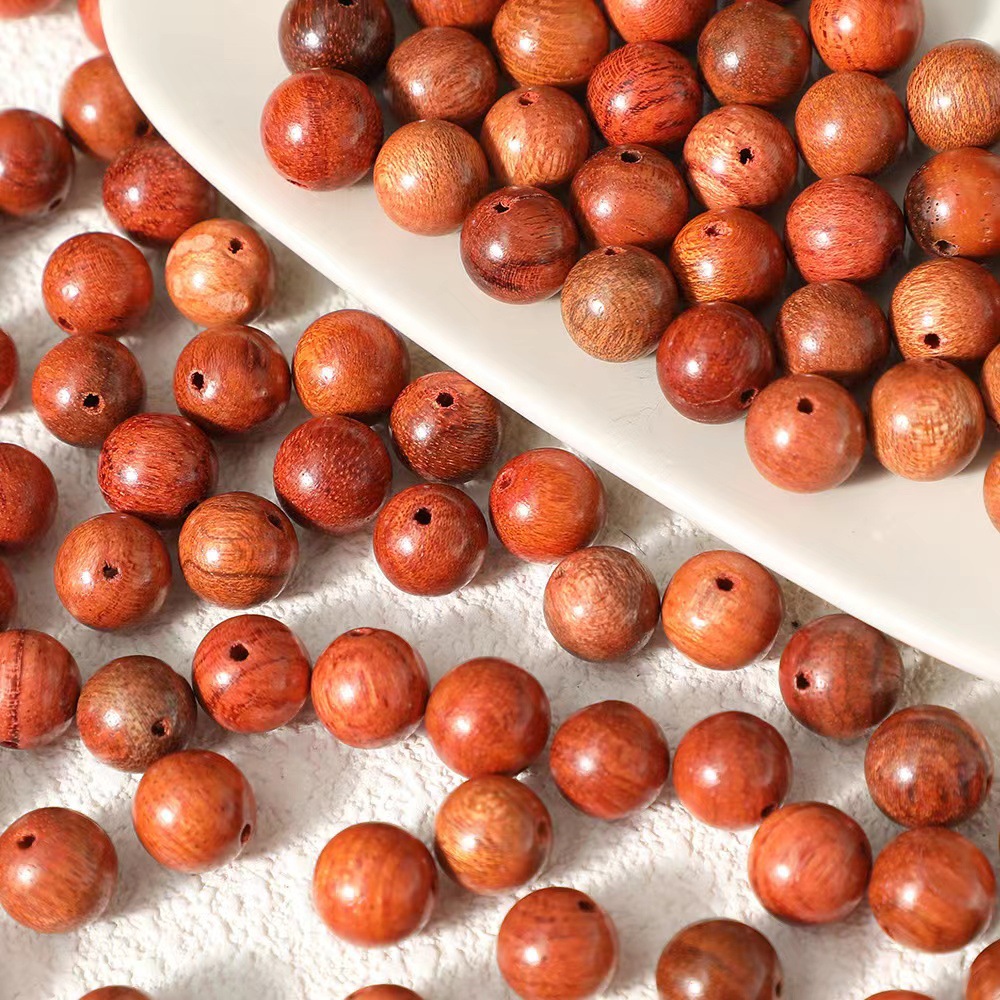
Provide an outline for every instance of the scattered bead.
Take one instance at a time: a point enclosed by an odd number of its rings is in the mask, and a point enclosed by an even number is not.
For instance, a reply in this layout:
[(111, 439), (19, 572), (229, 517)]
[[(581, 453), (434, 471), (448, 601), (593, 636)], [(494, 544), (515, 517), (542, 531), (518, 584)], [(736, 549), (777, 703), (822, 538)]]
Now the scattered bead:
[(470, 31), (482, 31), (490, 28), (503, 0), (413, 0), (412, 9), (417, 20), (425, 27), (450, 26), (461, 28)]
[(54, 521), (58, 504), (58, 495), (56, 483), (47, 465), (33, 453), (15, 444), (0, 441), (0, 552), (20, 552), (37, 544), (50, 529)]
[(1000, 453), (996, 453), (990, 462), (987, 468), (984, 481), (984, 501), (988, 515), (996, 528), (1000, 532)]
[(982, 950), (972, 964), (966, 986), (965, 1000), (994, 1000), (1000, 993), (1000, 945), (996, 942)]
[(607, 0), (605, 7), (611, 20), (619, 35), (627, 42), (634, 42), (650, 40), (671, 43), (688, 41), (697, 37), (715, 10), (714, 0)]
[(341, 70), (369, 80), (384, 68), (394, 43), (394, 20), (386, 0), (351, 0), (347, 3), (330, 0), (289, 0), (284, 9), (279, 26), (279, 42), (282, 58), (291, 73), (314, 69)]
[(833, 70), (859, 70), (884, 75), (899, 68), (911, 58), (922, 37), (924, 25), (923, 0), (812, 0), (809, 11), (810, 32), (820, 58)]
[(30, 110), (11, 108), (0, 111), (0, 213), (21, 217), (31, 217), (43, 215), (58, 208), (67, 198), (75, 173), (75, 161), (72, 148), (62, 129), (49, 119)]

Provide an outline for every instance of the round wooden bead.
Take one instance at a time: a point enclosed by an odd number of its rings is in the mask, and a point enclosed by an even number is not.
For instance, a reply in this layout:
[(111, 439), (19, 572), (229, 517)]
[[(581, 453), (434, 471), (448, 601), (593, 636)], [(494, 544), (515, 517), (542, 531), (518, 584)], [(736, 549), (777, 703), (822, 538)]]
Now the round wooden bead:
[(163, 661), (151, 656), (132, 655), (115, 659), (98, 669), (85, 683), (78, 702), (76, 718), (82, 741), (89, 752), (103, 763), (122, 771), (141, 773), (160, 758), (185, 748), (193, 734), (197, 719), (197, 706), (190, 686), (186, 680)]
[(86, 994), (81, 1000), (152, 1000), (149, 996), (141, 991), (127, 986), (109, 986), (97, 989)]
[(498, 86), (498, 68), (487, 47), (473, 35), (456, 27), (429, 27), (418, 31), (401, 42), (389, 58), (385, 84), (387, 97), (394, 113), (401, 123), (433, 118), (469, 128), (481, 121), (496, 98)]
[(351, 993), (346, 1000), (421, 1000), (418, 994), (407, 988), (391, 985), (376, 985), (363, 988)]
[(899, 68), (910, 59), (920, 42), (924, 25), (923, 0), (813, 0), (809, 12), (809, 25), (813, 42), (821, 59), (832, 70), (860, 70), (878, 74), (885, 74)]
[(61, 340), (39, 360), (32, 379), (32, 403), (41, 420), (50, 432), (64, 442), (78, 447), (99, 448), (113, 428), (138, 412), (145, 401), (145, 380), (136, 358), (124, 345), (109, 337), (96, 334), (81, 334)]
[(149, 413), (132, 416), (113, 429), (106, 439), (100, 453), (97, 472), (98, 486), (111, 509), (141, 517), (157, 527), (177, 526), (191, 510), (214, 490), (218, 473), (218, 461), (214, 447), (204, 433), (187, 418), (173, 414)]
[(918, 993), (906, 990), (888, 990), (871, 996), (866, 1000), (934, 1000), (925, 994)]
[(95, 629), (111, 631), (135, 627), (155, 615), (163, 605), (171, 582), (170, 556), (159, 534), (144, 521), (125, 513), (109, 513), (94, 517), (76, 526), (66, 537), (57, 553), (55, 564), (55, 587), (60, 600), (69, 613), (81, 623)]
[(1000, 453), (996, 453), (987, 468), (984, 480), (983, 495), (987, 513), (995, 527), (1000, 531)]
[(710, 210), (695, 217), (683, 227), (674, 242), (669, 255), (669, 262), (686, 298), (692, 303), (722, 300), (752, 308), (764, 304), (775, 296), (783, 285), (786, 274), (785, 250), (780, 238), (768, 222), (742, 207)]
[(985, 432), (985, 412), (981, 396), (974, 382), (956, 367), (944, 361), (924, 358), (905, 361), (889, 369), (875, 384), (870, 403), (870, 416), (873, 450), (877, 459), (891, 472), (908, 479), (931, 481), (955, 475), (970, 463), (978, 451)]
[(593, 543), (604, 527), (606, 516), (606, 497), (603, 485), (587, 464), (567, 451), (551, 448), (541, 448), (522, 453), (506, 463), (496, 477), (490, 490), (489, 505), (490, 517), (498, 539), (513, 554), (523, 560), (537, 562), (554, 562)]
[(967, 945), (988, 928), (993, 916), (996, 892), (996, 880), (991, 864), (980, 849), (964, 837), (949, 829), (931, 827), (903, 832), (884, 848), (876, 860), (869, 890), (869, 902), (876, 921), (889, 937), (905, 947), (925, 952), (940, 953), (955, 951)]
[(499, 449), (502, 430), (502, 414), (498, 403), (493, 397), (456, 372), (442, 371), (422, 376), (411, 383), (399, 394), (390, 414), (389, 427), (396, 452), (404, 463), (423, 479), (462, 482), (473, 479), (494, 461)]
[(192, 668), (194, 690), (200, 704), (217, 723), (229, 731), (241, 733), (267, 732), (292, 722), (310, 695), (310, 663), (304, 648), (291, 630), (281, 622), (267, 616), (250, 614), (233, 617), (214, 627), (201, 641), (195, 653)]
[(656, 147), (669, 147), (683, 141), (701, 116), (702, 90), (695, 71), (687, 59), (670, 47), (657, 42), (646, 41), (629, 43), (607, 55), (597, 66), (587, 85), (587, 102), (597, 127), (609, 144), (641, 143)]
[(192, 225), (216, 215), (217, 194), (210, 184), (200, 175), (163, 139), (148, 138), (132, 144), (116, 156), (105, 172), (103, 184), (103, 198), (105, 209), (112, 220), (131, 239), (143, 245), (161, 248), (169, 247)]
[(821, 180), (809, 186), (797, 196), (788, 210), (785, 232), (789, 253), (806, 282), (841, 280), (860, 282), (874, 279), (887, 270), (901, 254), (905, 235), (902, 212), (885, 189), (865, 177), (845, 176)]
[(856, 286), (845, 281), (835, 280), (808, 284), (792, 293), (781, 306), (775, 325), (775, 338), (787, 373), (821, 375), (851, 386), (861, 382), (881, 366), (888, 356), (890, 345), (889, 328), (884, 314), (875, 301)]
[(783, 973), (780, 961), (772, 945), (764, 935), (750, 926), (733, 920), (713, 919), (689, 925), (676, 934), (668, 943), (661, 954), (656, 971), (656, 983), (659, 1000), (688, 1000), (692, 995), (703, 997), (724, 997), (728, 1000), (778, 1000), (783, 991)]
[(292, 74), (311, 69), (341, 70), (367, 80), (382, 71), (392, 50), (394, 38), (394, 20), (388, 4), (381, 0), (289, 0), (284, 9), (279, 26), (279, 44), (283, 60)]
[(700, 35), (698, 43), (698, 61), (707, 85), (720, 104), (778, 105), (792, 97), (804, 85), (809, 70), (811, 49), (808, 36), (794, 15), (768, 0), (748, 0), (724, 8), (714, 15)]
[(33, 453), (15, 444), (0, 441), (0, 552), (20, 552), (36, 544), (48, 531), (54, 521), (58, 503), (58, 495), (55, 481), (47, 465)]
[(147, 769), (136, 789), (132, 810), (133, 825), (143, 847), (160, 865), (180, 872), (199, 874), (222, 867), (238, 857), (252, 837), (256, 826), (257, 808), (253, 790), (243, 773), (227, 758), (208, 750), (183, 750), (159, 759)]
[(970, 969), (966, 987), (965, 1000), (994, 1000), (1000, 993), (1000, 945), (996, 941), (986, 948), (976, 957)]
[(471, 31), (482, 31), (490, 28), (504, 0), (412, 0), (412, 10), (419, 23), (426, 27), (451, 26)]
[(618, 956), (618, 941), (614, 925), (604, 910), (587, 895), (572, 888), (550, 887), (535, 891), (518, 901), (505, 916), (497, 937), (497, 962), (505, 982), (521, 1000), (543, 1000), (555, 996), (585, 1000), (602, 995), (616, 972)]
[(464, 129), (448, 121), (425, 120), (410, 122), (389, 136), (376, 159), (374, 170), (375, 193), (384, 212), (394, 223), (407, 231), (426, 236), (442, 235), (458, 228), (489, 187), (489, 168), (486, 157), (479, 143)]
[(68, 195), (75, 173), (75, 161), (72, 148), (62, 129), (49, 119), (30, 110), (12, 108), (0, 111), (0, 213), (21, 217), (39, 216), (58, 208)]
[(19, 373), (19, 365), (17, 349), (13, 340), (4, 330), (0, 328), (0, 411), (6, 406), (10, 399), (17, 382)]
[(11, 749), (34, 749), (51, 743), (64, 733), (73, 720), (81, 687), (81, 675), (75, 660), (62, 644), (47, 634), (31, 630), (0, 631), (0, 747)]
[(425, 726), (435, 752), (448, 767), (468, 778), (492, 774), (516, 775), (535, 761), (543, 751), (548, 738), (551, 719), (549, 701), (541, 685), (531, 674), (505, 660), (487, 657), (470, 660), (452, 669), (433, 688), (427, 706)]
[(995, 423), (1000, 423), (1000, 345), (997, 345), (986, 358), (981, 371), (980, 386), (987, 413)]
[(322, 920), (336, 936), (353, 945), (371, 948), (394, 944), (421, 930), (430, 918), (437, 894), (437, 874), (432, 855), (419, 840), (398, 827), (383, 823), (360, 823), (342, 830), (325, 846), (318, 859), (313, 876), (313, 902)]
[(12, 919), (34, 931), (47, 934), (69, 933), (95, 920), (106, 911), (116, 888), (118, 877), (118, 859), (112, 842), (103, 829), (89, 817), (70, 809), (50, 807), (33, 810), (13, 822), (0, 837), (0, 904)]
[(0, 0), (0, 19), (11, 19), (27, 17), (46, 12), (58, 4), (58, 0)]
[(841, 921), (856, 909), (864, 897), (872, 870), (872, 850), (865, 832), (850, 816), (830, 805), (814, 802), (801, 802), (781, 807), (764, 820), (751, 843), (748, 862), (750, 884), (759, 901), (772, 916), (787, 923), (806, 925), (826, 924)]
[(731, 670), (745, 666), (766, 654), (773, 643), (781, 623), (784, 607), (782, 593), (774, 577), (761, 565), (748, 557), (735, 552), (717, 550), (701, 553), (688, 560), (677, 570), (667, 586), (662, 605), (662, 621), (667, 638), (684, 655), (701, 666), (719, 670)]
[[(100, 4), (100, 0), (78, 0), (78, 12), (84, 32), (92, 44), (103, 51), (108, 51), (107, 41), (104, 35)], [(107, 1000), (114, 1000), (114, 998), (107, 998)], [(126, 1000), (126, 998), (120, 998), (120, 1000)]]
[(273, 483), (279, 500), (292, 519), (303, 526), (332, 535), (344, 535), (360, 529), (375, 516), (389, 492), (392, 476), (391, 462), (386, 448), (376, 433), (364, 424), (343, 416), (313, 417), (291, 431), (279, 447), (274, 464)]
[(627, 42), (654, 41), (674, 43), (692, 40), (700, 33), (715, 9), (714, 0), (629, 0), (608, 0), (605, 5), (609, 17), (620, 36)]
[(310, 70), (290, 76), (274, 90), (266, 103), (261, 120), (261, 134), (264, 150), (277, 172), (294, 185), (313, 190), (330, 190), (346, 187), (360, 180), (371, 169), (382, 141), (383, 127), (381, 112), (369, 88), (357, 78), (338, 70)]
[(42, 290), (46, 308), (55, 323), (65, 332), (71, 334), (101, 333), (116, 336), (135, 330), (148, 313), (154, 294), (152, 272), (143, 254), (130, 242), (114, 234), (102, 233), (86, 233), (71, 238), (60, 245), (49, 258), (43, 274)]
[(0, 562), (0, 632), (9, 628), (16, 616), (18, 608), (18, 596), (15, 581), (6, 563)]
[(785, 705), (798, 722), (819, 735), (838, 740), (854, 740), (880, 722), (892, 711), (903, 690), (904, 676), (900, 654), (894, 643), (877, 630), (848, 615), (834, 614), (819, 618), (798, 629), (789, 641), (781, 655), (779, 674), (780, 689)]
[(474, 502), (465, 494), (453, 486), (438, 484), (423, 484), (409, 487), (390, 499), (376, 518), (373, 537), (373, 546), (376, 562), (391, 584), (404, 592), (420, 596), (439, 596), (451, 593), (469, 584), (481, 569), (488, 545), (488, 531), (485, 519)]
[(670, 760), (668, 745), (658, 724), (634, 705), (620, 701), (604, 701), (586, 707), (567, 718), (556, 731), (550, 752), (550, 770), (561, 793), (572, 805), (589, 816), (608, 821), (619, 819), (645, 809), (657, 799), (668, 777)]
[(592, 251), (576, 263), (568, 275), (562, 291), (561, 306), (564, 325), (575, 343), (590, 355), (606, 361), (627, 362), (648, 355), (654, 348), (678, 309), (679, 297), (676, 281), (666, 265), (650, 252), (634, 246), (614, 246)]
[(893, 164), (905, 150), (908, 133), (907, 119), (902, 103), (887, 82), (869, 74), (856, 71), (841, 71), (822, 77), (809, 88), (799, 103), (795, 115), (795, 130), (803, 156), (812, 171), (821, 178), (834, 177), (849, 174), (871, 176), (879, 173)]
[(435, 853), (442, 868), (448, 876), (464, 889), (480, 895), (502, 894), (531, 883), (546, 866), (551, 850), (553, 832), (551, 817), (543, 802), (529, 787), (513, 778), (497, 775), (487, 775), (466, 781), (447, 796), (437, 812), (435, 823)]
[(819, 375), (789, 375), (770, 384), (758, 395), (749, 411), (745, 427), (745, 441), (748, 455), (759, 473), (776, 487), (793, 492), (812, 493), (835, 488), (850, 478), (859, 464), (865, 450), (866, 436), (864, 415), (852, 395), (839, 383)]

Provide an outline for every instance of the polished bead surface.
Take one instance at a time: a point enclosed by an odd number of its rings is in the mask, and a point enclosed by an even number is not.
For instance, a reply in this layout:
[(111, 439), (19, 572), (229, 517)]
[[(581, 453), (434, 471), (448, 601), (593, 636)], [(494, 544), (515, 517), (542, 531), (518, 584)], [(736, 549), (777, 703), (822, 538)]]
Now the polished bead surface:
[(1000, 344), (987, 355), (987, 357), (982, 367), (980, 381), (980, 387), (987, 413), (992, 421), (996, 424), (1000, 424)]
[(925, 994), (906, 990), (888, 990), (871, 996), (866, 1000), (934, 1000)]
[(713, 0), (607, 0), (605, 7), (614, 27), (626, 42), (633, 42), (650, 40), (671, 43), (690, 41), (698, 35), (716, 8)]
[(152, 1000), (147, 994), (139, 990), (125, 986), (109, 986), (96, 989), (88, 993), (80, 1000)]
[(988, 466), (985, 474), (983, 491), (984, 501), (988, 515), (996, 528), (1000, 532), (1000, 453), (994, 455)]
[(279, 45), (286, 67), (293, 73), (311, 69), (341, 70), (368, 80), (383, 69), (394, 45), (394, 20), (386, 0), (289, 0), (284, 9), (279, 26)]
[[(105, 52), (109, 49), (104, 35), (100, 4), (100, 0), (78, 0), (78, 12), (84, 32), (93, 45)], [(15, 4), (22, 0), (14, 0)]]
[(412, 10), (419, 23), (426, 27), (450, 26), (472, 31), (488, 30), (504, 0), (412, 0)]
[(0, 0), (0, 19), (11, 19), (27, 17), (46, 12), (58, 4), (58, 0)]
[(19, 372), (19, 362), (17, 348), (12, 338), (0, 327), (0, 411), (8, 404), (18, 380)]
[(813, 0), (809, 12), (809, 24), (813, 42), (821, 59), (832, 70), (860, 70), (883, 75), (899, 68), (910, 59), (921, 39), (924, 26), (923, 0)]
[(14, 579), (6, 563), (0, 562), (0, 632), (9, 628), (16, 616), (18, 608), (18, 594)]
[(995, 1000), (1000, 994), (1000, 944), (995, 942), (982, 950), (972, 964), (966, 985), (965, 1000)]
[(420, 996), (408, 988), (392, 985), (383, 984), (366, 987), (351, 993), (345, 1000), (423, 1000)]
[(56, 209), (66, 200), (75, 175), (75, 161), (72, 148), (62, 129), (49, 119), (30, 110), (11, 108), (0, 111), (0, 212), (19, 217), (40, 216)]
[(53, 525), (58, 504), (58, 493), (56, 483), (47, 465), (33, 453), (15, 444), (0, 441), (0, 552), (18, 552), (29, 548), (39, 542)]

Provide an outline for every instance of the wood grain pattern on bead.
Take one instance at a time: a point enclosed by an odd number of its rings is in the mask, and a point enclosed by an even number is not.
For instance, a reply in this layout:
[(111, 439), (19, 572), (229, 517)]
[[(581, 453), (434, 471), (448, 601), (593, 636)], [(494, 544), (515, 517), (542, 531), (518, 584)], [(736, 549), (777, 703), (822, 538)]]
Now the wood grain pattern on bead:
[(8, 404), (18, 380), (20, 367), (16, 345), (8, 333), (0, 327), (0, 411)]
[(75, 161), (72, 148), (62, 129), (49, 119), (30, 110), (11, 108), (0, 112), (0, 212), (17, 217), (33, 217), (43, 215), (58, 208), (67, 198), (75, 174)]
[(714, 0), (608, 0), (605, 5), (609, 17), (620, 36), (627, 42), (633, 42), (649, 40), (670, 43), (689, 41), (696, 38), (714, 12), (715, 7)]
[(280, 50), (285, 64), (292, 73), (313, 69), (341, 70), (367, 80), (382, 70), (392, 50), (394, 38), (394, 23), (391, 11), (385, 0), (351, 0), (347, 3), (330, 0), (289, 0), (282, 14), (278, 32)]
[(820, 57), (831, 70), (860, 70), (877, 74), (885, 74), (899, 68), (911, 58), (923, 35), (924, 21), (923, 0), (813, 0), (809, 12), (810, 33)]
[(984, 479), (983, 496), (987, 513), (994, 526), (1000, 532), (1000, 453), (996, 453), (992, 458), (987, 468)]
[(362, 988), (350, 994), (347, 1000), (423, 1000), (420, 996), (408, 988), (385, 984), (381, 984)]
[(1000, 944), (994, 942), (978, 954), (971, 967), (966, 985), (965, 1000), (995, 1000), (996, 995), (1000, 995)]
[(413, 0), (412, 10), (419, 23), (426, 27), (450, 26), (478, 32), (489, 29), (504, 0)]
[(53, 525), (58, 504), (58, 493), (56, 483), (47, 465), (33, 453), (18, 445), (0, 441), (0, 552), (20, 552), (37, 544)]

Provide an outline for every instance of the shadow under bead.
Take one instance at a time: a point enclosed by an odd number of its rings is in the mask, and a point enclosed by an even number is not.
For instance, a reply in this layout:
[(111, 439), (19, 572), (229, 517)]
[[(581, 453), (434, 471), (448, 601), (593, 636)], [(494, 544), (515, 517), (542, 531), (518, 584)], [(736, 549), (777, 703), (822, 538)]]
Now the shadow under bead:
[(809, 11), (809, 25), (813, 42), (821, 59), (832, 71), (859, 70), (882, 75), (898, 69), (912, 57), (922, 37), (924, 25), (923, 0), (812, 0)]
[(393, 46), (394, 36), (393, 16), (385, 0), (289, 0), (284, 9), (279, 26), (279, 44), (283, 60), (291, 73), (317, 68), (340, 70), (368, 79), (378, 74), (385, 65)]
[(56, 483), (47, 465), (32, 452), (15, 444), (0, 441), (0, 552), (12, 553), (24, 551), (37, 544), (46, 534), (54, 522), (58, 504), (58, 493)]
[(41, 216), (58, 208), (66, 199), (75, 176), (75, 160), (72, 148), (62, 129), (49, 119), (30, 110), (12, 108), (0, 111), (0, 213), (27, 218)]

